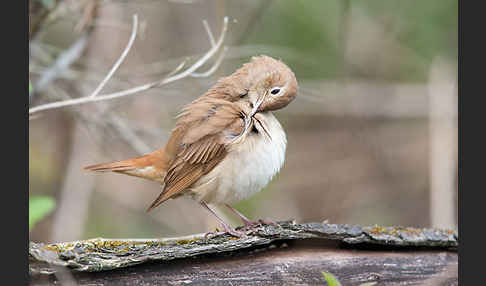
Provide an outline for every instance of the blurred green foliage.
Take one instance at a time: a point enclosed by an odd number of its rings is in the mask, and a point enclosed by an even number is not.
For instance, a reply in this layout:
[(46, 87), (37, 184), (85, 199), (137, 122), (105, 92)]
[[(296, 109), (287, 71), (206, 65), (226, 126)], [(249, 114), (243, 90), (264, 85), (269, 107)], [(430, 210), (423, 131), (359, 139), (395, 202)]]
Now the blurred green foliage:
[[(285, 47), (291, 53), (297, 53), (305, 56), (291, 58), (277, 51), (274, 55), (284, 58), (293, 67), (300, 78), (319, 78), (326, 77), (337, 78), (342, 76), (344, 61), (343, 45), (349, 44), (349, 38), (345, 44), (343, 35), (353, 24), (359, 31), (359, 36), (366, 37), (366, 29), (359, 16), (365, 14), (385, 37), (400, 45), (403, 53), (395, 51), (390, 58), (380, 57), (387, 48), (378, 46), (371, 49), (374, 54), (369, 56), (376, 57), (376, 65), (389, 63), (388, 68), (380, 73), (373, 72), (373, 67), (360, 69), (350, 66), (347, 71), (349, 76), (384, 79), (396, 81), (425, 81), (428, 71), (427, 66), (437, 56), (445, 56), (457, 59), (458, 27), (458, 2), (454, 0), (432, 0), (426, 1), (410, 0), (404, 1), (392, 0), (388, 1), (378, 0), (363, 1), (341, 0), (329, 0), (327, 1), (274, 1), (266, 8), (261, 17), (257, 18), (246, 41), (253, 44)], [(372, 38), (366, 44), (373, 45)]]
[(55, 209), (55, 200), (50, 197), (44, 196), (34, 196), (29, 199), (29, 230), (31, 230), (35, 224), (44, 218)]
[(341, 284), (335, 276), (328, 272), (322, 272), (322, 274), (328, 285), (329, 286), (341, 286)]
[(55, 0), (39, 0), (39, 2), (40, 2), (48, 9), (52, 9), (55, 5)]
[[(328, 272), (322, 272), (322, 274), (328, 285), (329, 286), (341, 286), (341, 284), (337, 278), (332, 274)], [(377, 282), (369, 282), (365, 283), (359, 285), (361, 286), (371, 286), (377, 284)]]
[[(374, 17), (382, 20), (383, 24), (386, 24), (387, 29), (396, 31), (396, 38), (404, 45), (411, 48), (425, 59), (430, 60), (439, 53), (444, 53), (449, 56), (453, 57), (457, 56), (458, 17), (458, 0), (443, 0), (421, 1), (416, 0), (402, 1), (392, 1), (370, 0), (368, 1), (359, 1), (353, 2), (367, 10)], [(389, 19), (386, 23), (384, 19)]]

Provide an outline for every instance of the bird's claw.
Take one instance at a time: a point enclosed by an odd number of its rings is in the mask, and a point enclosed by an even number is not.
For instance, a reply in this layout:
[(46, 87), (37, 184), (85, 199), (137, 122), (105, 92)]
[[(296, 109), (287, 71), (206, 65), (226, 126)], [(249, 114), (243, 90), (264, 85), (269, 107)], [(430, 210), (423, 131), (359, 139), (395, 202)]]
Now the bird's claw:
[(229, 234), (238, 238), (243, 238), (248, 236), (252, 231), (244, 231), (236, 230), (232, 228), (224, 226), (223, 227), (224, 231), (220, 232), (209, 232), (204, 235), (205, 239), (208, 239), (216, 237), (220, 235)]
[(208, 232), (204, 235), (204, 239), (207, 240), (211, 239), (220, 235), (222, 235), (225, 233), (223, 232), (219, 232), (215, 231), (217, 232)]
[(259, 219), (255, 221), (244, 221), (244, 226), (237, 230), (230, 227), (222, 224), (223, 231), (209, 232), (204, 235), (205, 239), (213, 238), (221, 235), (228, 234), (238, 238), (243, 238), (259, 230), (257, 226), (261, 226), (268, 225), (278, 226), (278, 223), (272, 220), (267, 218), (268, 219)]
[(244, 221), (244, 225), (243, 229), (249, 229), (255, 227), (253, 226), (265, 225), (269, 225), (278, 226), (278, 224), (274, 221), (270, 219), (259, 219), (255, 221)]

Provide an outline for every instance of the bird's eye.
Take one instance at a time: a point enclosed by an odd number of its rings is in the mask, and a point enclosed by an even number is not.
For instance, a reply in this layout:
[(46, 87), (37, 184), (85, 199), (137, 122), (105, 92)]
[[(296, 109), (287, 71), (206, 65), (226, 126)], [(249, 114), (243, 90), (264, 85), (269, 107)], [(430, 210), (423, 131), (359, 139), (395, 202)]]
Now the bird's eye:
[(281, 90), (280, 87), (275, 87), (271, 89), (270, 92), (272, 95), (278, 95), (276, 94), (280, 93)]
[(242, 98), (246, 97), (248, 94), (248, 90), (244, 90), (246, 91), (238, 96), (241, 98)]

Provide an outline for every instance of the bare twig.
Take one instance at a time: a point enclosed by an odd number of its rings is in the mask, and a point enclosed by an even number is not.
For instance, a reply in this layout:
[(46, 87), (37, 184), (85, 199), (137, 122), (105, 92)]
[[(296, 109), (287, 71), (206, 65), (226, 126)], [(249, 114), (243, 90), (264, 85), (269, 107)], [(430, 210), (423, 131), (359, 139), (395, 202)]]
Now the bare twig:
[[(71, 46), (64, 52), (58, 56), (54, 64), (49, 69), (45, 71), (40, 79), (35, 83), (34, 88), (37, 92), (44, 90), (47, 85), (57, 78), (59, 74), (61, 74), (76, 60), (80, 57), (86, 46), (88, 36), (89, 35), (85, 34), (81, 37)], [(30, 115), (30, 109), (29, 112)]]
[(113, 66), (112, 68), (103, 80), (95, 90), (89, 97), (93, 97), (97, 96), (102, 89), (110, 79), (119, 67), (123, 61), (126, 57), (133, 44), (136, 37), (138, 26), (138, 18), (137, 14), (133, 14), (133, 23), (132, 30), (130, 38), (126, 47), (119, 58)]
[[(111, 127), (117, 132), (119, 137), (123, 140), (135, 151), (140, 154), (144, 154), (150, 152), (151, 150), (150, 146), (145, 143), (128, 125), (126, 121), (118, 116), (112, 112), (105, 112), (101, 106), (96, 105), (96, 112), (87, 114), (76, 110), (75, 113), (87, 122), (93, 122), (102, 123), (106, 127)], [(70, 95), (65, 91), (63, 89), (54, 87), (52, 94), (56, 94), (60, 98), (64, 100), (71, 99)], [(94, 118), (100, 115), (103, 114), (103, 120), (97, 120)]]
[[(220, 55), (211, 68), (206, 71), (207, 72), (197, 73), (195, 72), (190, 75), (193, 77), (207, 77), (214, 73), (217, 69), (221, 63), (229, 47), (225, 46), (224, 46), (222, 51)], [(203, 20), (203, 24), (206, 30), (211, 46), (213, 47), (216, 45), (213, 34), (211, 30), (207, 21), (208, 20)]]
[(75, 31), (79, 32), (88, 27), (91, 22), (93, 22), (96, 15), (96, 12), (99, 1), (95, 0), (88, 0), (90, 1), (86, 1), (81, 5), (84, 7), (80, 8), (83, 10), (82, 13), (83, 14), (81, 18), (78, 22), (75, 27)]
[(204, 54), (201, 58), (188, 68), (182, 72), (176, 74), (172, 76), (163, 78), (162, 80), (146, 84), (129, 89), (109, 94), (97, 96), (98, 97), (84, 97), (63, 101), (50, 103), (34, 107), (29, 109), (29, 114), (33, 114), (45, 110), (59, 108), (67, 106), (77, 105), (94, 102), (113, 99), (135, 94), (139, 92), (148, 90), (149, 89), (167, 84), (181, 79), (191, 75), (193, 73), (205, 63), (213, 56), (214, 56), (221, 46), (224, 40), (227, 31), (228, 21), (228, 17), (225, 17), (220, 37), (214, 46)]
[(186, 64), (186, 60), (182, 61), (179, 65), (179, 66), (175, 67), (177, 68), (175, 69), (168, 74), (167, 77), (169, 77), (175, 74), (181, 70), (184, 66)]
[(228, 49), (229, 48), (225, 46), (224, 45), (223, 50), (218, 58), (211, 68), (206, 71), (207, 72), (197, 73), (195, 72), (191, 74), (191, 77), (197, 77), (195, 78), (202, 77), (207, 77), (214, 73), (217, 69), (221, 63)]
[(126, 122), (116, 115), (111, 112), (108, 116), (109, 123), (113, 125), (116, 129), (122, 138), (139, 154), (146, 154), (151, 152), (153, 148), (148, 145), (141, 139), (139, 137), (126, 123)]
[(216, 44), (213, 33), (212, 32), (210, 28), (207, 20), (205, 20), (207, 19), (203, 20), (204, 29), (205, 28), (208, 35), (208, 37), (212, 47), (214, 47)]

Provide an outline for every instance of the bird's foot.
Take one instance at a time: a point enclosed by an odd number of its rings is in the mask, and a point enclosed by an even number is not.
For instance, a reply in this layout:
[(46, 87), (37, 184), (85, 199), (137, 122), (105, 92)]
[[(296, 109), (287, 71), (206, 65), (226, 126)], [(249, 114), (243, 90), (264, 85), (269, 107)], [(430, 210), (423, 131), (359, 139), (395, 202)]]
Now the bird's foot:
[(259, 219), (255, 221), (244, 220), (244, 225), (243, 229), (249, 229), (259, 225), (270, 225), (277, 226), (278, 224), (274, 221), (270, 219), (266, 218), (267, 219)]
[(222, 225), (223, 231), (221, 232), (209, 232), (205, 234), (205, 239), (208, 239), (216, 237), (220, 235), (229, 234), (236, 237), (240, 238), (247, 237), (250, 232), (248, 231), (244, 231), (236, 230), (227, 225), (223, 224)]
[(217, 232), (208, 232), (204, 235), (204, 239), (207, 240), (211, 239), (213, 238), (224, 234), (224, 232), (219, 232), (215, 231)]
[(239, 238), (243, 238), (247, 237), (250, 232), (237, 230), (233, 229), (229, 229), (231, 230), (226, 230), (225, 232)]
[(250, 220), (244, 221), (244, 226), (240, 229), (243, 230), (248, 234), (256, 232), (266, 225), (270, 225), (277, 226), (279, 225), (274, 221), (270, 219), (259, 219), (255, 221), (248, 221)]

